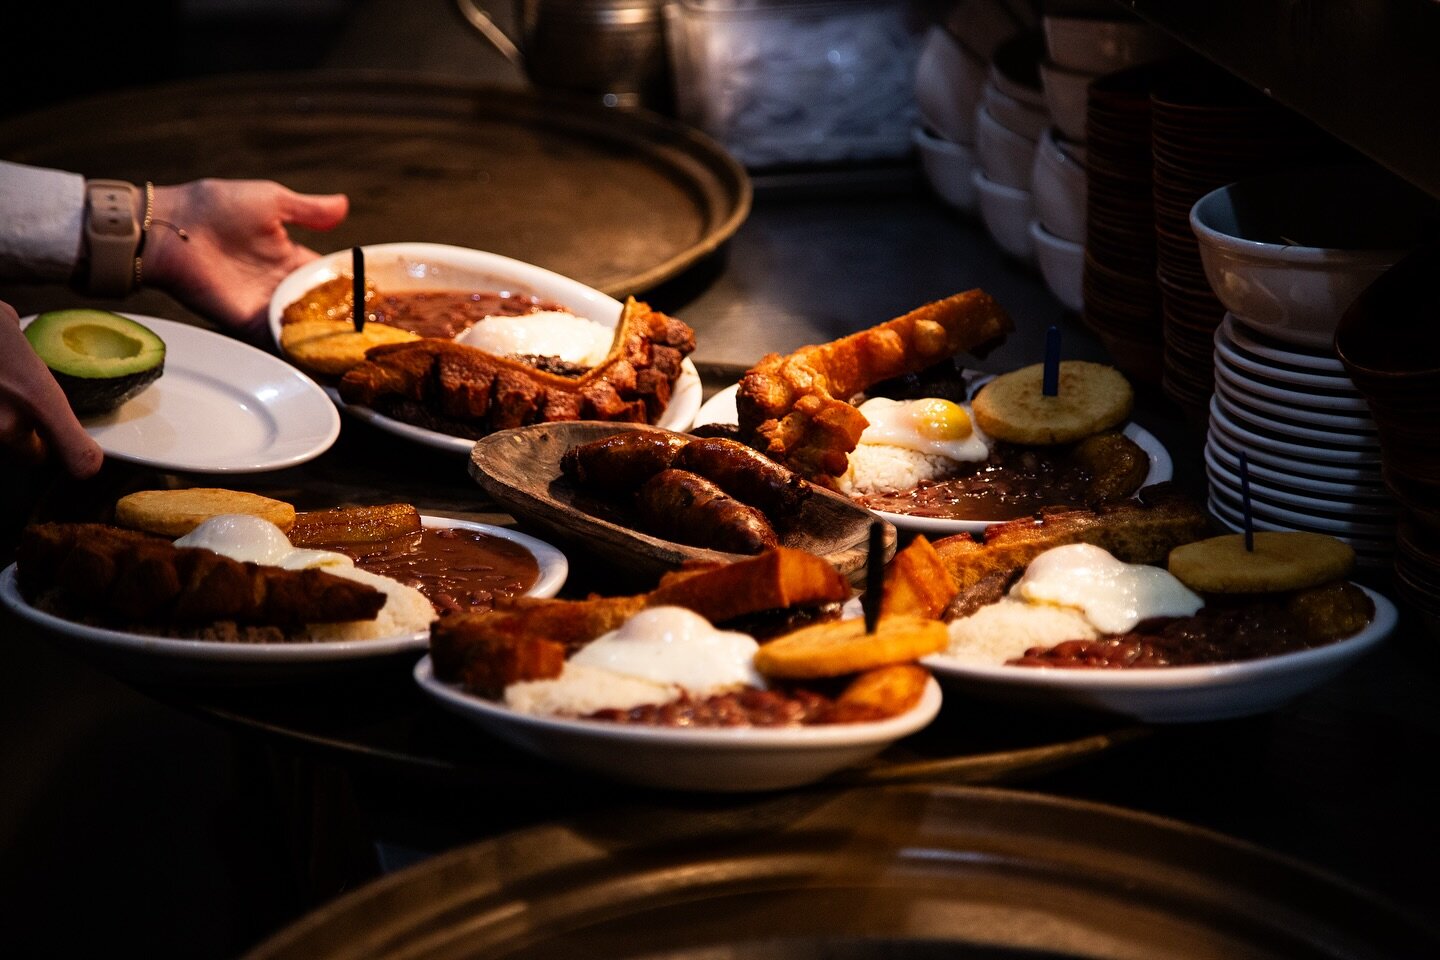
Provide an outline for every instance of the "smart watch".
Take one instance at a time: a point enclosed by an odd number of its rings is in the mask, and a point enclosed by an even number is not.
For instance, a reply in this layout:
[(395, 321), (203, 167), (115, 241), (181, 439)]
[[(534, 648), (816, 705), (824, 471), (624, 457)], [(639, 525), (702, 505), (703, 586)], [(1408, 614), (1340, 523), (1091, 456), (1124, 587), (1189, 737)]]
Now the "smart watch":
[(141, 228), (136, 211), (140, 190), (131, 183), (114, 180), (89, 180), (86, 185), (87, 207), (85, 234), (89, 257), (88, 291), (94, 295), (111, 297), (124, 295), (132, 288), (135, 276), (135, 260), (141, 237)]

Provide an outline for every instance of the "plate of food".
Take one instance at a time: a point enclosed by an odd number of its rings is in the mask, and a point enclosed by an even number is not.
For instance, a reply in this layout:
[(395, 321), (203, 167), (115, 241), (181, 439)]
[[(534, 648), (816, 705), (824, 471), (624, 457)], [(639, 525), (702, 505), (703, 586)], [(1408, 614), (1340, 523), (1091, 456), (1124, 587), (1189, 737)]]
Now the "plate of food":
[(490, 613), (447, 616), (432, 628), (431, 654), (414, 668), (416, 681), (438, 704), (506, 742), (546, 758), (644, 786), (701, 791), (773, 790), (805, 784), (865, 760), (895, 741), (927, 726), (941, 706), (939, 686), (915, 660), (945, 643), (945, 629), (897, 573), (886, 582), (888, 604), (869, 633), (863, 620), (835, 619), (850, 591), (845, 579), (821, 558), (782, 547), (732, 563), (695, 566), (668, 576), (648, 593), (621, 597), (513, 602)]
[(923, 660), (946, 684), (970, 694), (1041, 704), (1075, 704), (1157, 723), (1210, 721), (1275, 710), (1342, 671), (1394, 631), (1397, 610), (1384, 596), (1347, 580), (1355, 561), (1355, 551), (1338, 539), (1314, 533), (1258, 532), (1249, 551), (1241, 533), (1210, 538), (1199, 507), (1161, 489), (1151, 503), (1128, 503), (1100, 511), (1056, 512), (1038, 521), (991, 526), (983, 543), (956, 536), (933, 545), (960, 589), (947, 611), (949, 639), (946, 650)]
[(786, 464), (816, 484), (837, 490), (901, 528), (938, 536), (979, 532), (992, 523), (1025, 516), (1045, 507), (1090, 505), (1129, 497), (1142, 487), (1171, 479), (1172, 467), (1168, 452), (1154, 436), (1129, 420), (1134, 394), (1124, 376), (1109, 366), (1083, 362), (1061, 362), (1056, 396), (1042, 396), (1042, 364), (994, 377), (956, 367), (954, 352), (977, 347), (1009, 330), (1008, 320), (984, 293), (972, 291), (921, 308), (895, 320), (827, 344), (764, 358), (736, 385), (715, 395), (699, 410), (694, 429), (709, 435), (723, 430)]
[(56, 376), (87, 432), (110, 457), (159, 469), (207, 473), (249, 473), (280, 469), (308, 461), (331, 447), (339, 432), (339, 416), (318, 385), (306, 374), (262, 351), (206, 329), (158, 318), (90, 309), (56, 310), (21, 319), (28, 340)]
[(427, 243), (392, 243), (364, 247), (366, 322), (362, 331), (355, 331), (352, 256), (348, 250), (330, 254), (298, 269), (278, 285), (270, 303), (270, 329), (283, 356), (321, 381), (337, 406), (383, 430), (436, 449), (468, 453), (475, 440), (494, 431), (529, 423), (580, 420), (652, 423), (677, 430), (688, 427), (701, 403), (701, 381), (688, 355), (695, 347), (691, 328), (632, 299), (624, 304), (590, 287), (534, 265), (481, 251)]
[[(644, 425), (585, 422), (538, 424), (494, 434), (475, 443), (471, 456), (470, 474), (495, 501), (517, 517), (561, 539), (578, 541), (585, 550), (636, 576), (652, 578), (691, 561), (724, 562), (782, 545), (823, 557), (843, 574), (859, 577), (867, 563), (870, 527), (878, 522), (872, 513), (847, 498), (815, 486), (743, 444), (724, 438), (700, 438)], [(883, 524), (884, 557), (893, 554), (896, 536), (893, 525)]]
[(0, 575), (0, 602), (21, 618), (103, 660), (152, 675), (193, 680), (235, 682), (295, 677), (336, 665), (422, 651), (428, 642), (428, 628), (439, 612), (489, 610), (503, 597), (552, 597), (564, 583), (568, 567), (562, 553), (541, 541), (500, 527), (420, 514), (412, 505), (398, 504), (297, 513), (288, 503), (249, 493), (214, 488), (139, 491), (116, 502), (116, 524), (56, 523), (33, 525), (23, 532), (15, 562)]

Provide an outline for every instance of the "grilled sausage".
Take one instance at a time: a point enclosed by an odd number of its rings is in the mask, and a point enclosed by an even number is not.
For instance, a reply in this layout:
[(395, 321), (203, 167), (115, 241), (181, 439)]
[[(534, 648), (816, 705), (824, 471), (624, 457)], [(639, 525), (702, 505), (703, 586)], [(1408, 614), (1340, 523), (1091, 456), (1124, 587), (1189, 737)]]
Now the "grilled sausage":
[(762, 511), (772, 522), (781, 523), (793, 517), (811, 492), (809, 484), (800, 476), (744, 444), (723, 438), (694, 438), (679, 452), (673, 463), (675, 468), (691, 471), (711, 481), (732, 497)]
[(736, 553), (754, 554), (779, 545), (777, 535), (762, 512), (729, 496), (715, 484), (705, 478), (684, 470), (668, 469), (653, 476), (641, 486), (636, 498), (637, 511), (645, 528), (656, 535), (692, 545)]
[(642, 484), (657, 473), (668, 468), (687, 441), (684, 437), (641, 431), (627, 431), (571, 448), (561, 457), (561, 471), (579, 486), (599, 493), (628, 497)]

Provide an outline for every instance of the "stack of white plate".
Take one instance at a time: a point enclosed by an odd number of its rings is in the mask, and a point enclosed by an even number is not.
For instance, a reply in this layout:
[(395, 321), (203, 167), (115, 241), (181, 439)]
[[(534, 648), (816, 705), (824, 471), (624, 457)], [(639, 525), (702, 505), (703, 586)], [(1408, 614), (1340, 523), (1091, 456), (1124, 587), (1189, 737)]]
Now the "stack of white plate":
[(1215, 333), (1215, 392), (1210, 403), (1210, 424), (1205, 452), (1212, 513), (1235, 531), (1244, 527), (1238, 455), (1247, 454), (1253, 525), (1260, 530), (1306, 530), (1334, 535), (1353, 546), (1362, 565), (1389, 565), (1394, 553), (1395, 506), (1381, 480), (1379, 440), (1365, 400), (1357, 391), (1332, 351), (1279, 343), (1250, 329), (1229, 313)]

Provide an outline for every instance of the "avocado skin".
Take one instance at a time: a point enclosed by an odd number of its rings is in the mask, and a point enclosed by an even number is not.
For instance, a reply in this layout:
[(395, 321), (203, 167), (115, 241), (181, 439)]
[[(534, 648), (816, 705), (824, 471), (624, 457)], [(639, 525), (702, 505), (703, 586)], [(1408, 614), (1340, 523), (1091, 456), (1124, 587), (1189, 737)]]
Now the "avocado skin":
[[(152, 330), (133, 320), (107, 311), (82, 308), (47, 312), (40, 315), (26, 328), (25, 335), (38, 355), (47, 365), (77, 415), (93, 415), (112, 411), (147, 387), (162, 375), (164, 367), (165, 344)], [(66, 329), (78, 325), (106, 327), (142, 344), (141, 353), (133, 357), (116, 358), (76, 352), (66, 341)]]
[(85, 378), (72, 376), (52, 369), (51, 373), (59, 384), (74, 412), (80, 416), (108, 413), (116, 409), (122, 404), (142, 391), (162, 375), (164, 366), (163, 361), (153, 368), (132, 374), (107, 378)]

